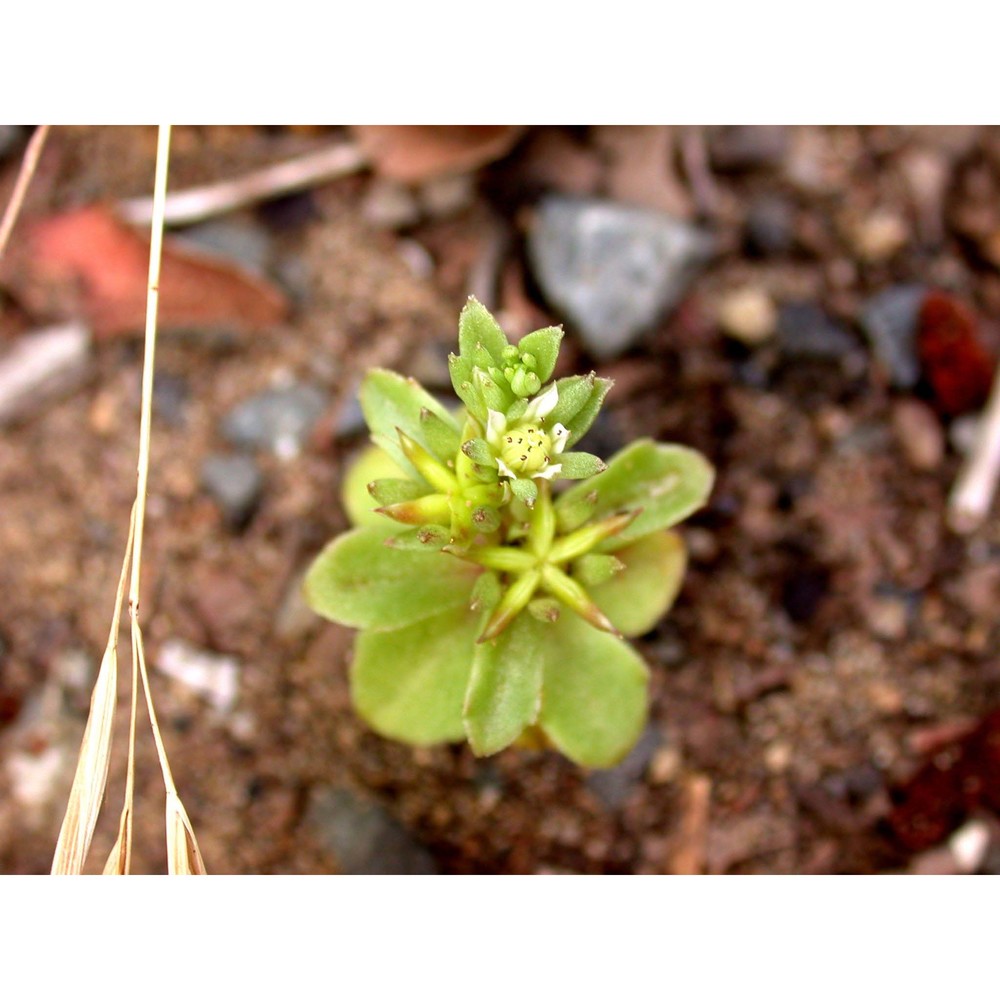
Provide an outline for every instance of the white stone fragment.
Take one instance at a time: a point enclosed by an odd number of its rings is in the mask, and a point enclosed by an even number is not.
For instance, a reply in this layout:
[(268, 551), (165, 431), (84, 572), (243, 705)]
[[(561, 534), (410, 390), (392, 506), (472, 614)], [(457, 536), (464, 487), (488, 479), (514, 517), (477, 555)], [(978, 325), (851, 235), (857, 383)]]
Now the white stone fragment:
[(179, 682), (204, 699), (222, 714), (228, 714), (233, 708), (238, 696), (239, 665), (235, 658), (198, 649), (181, 640), (168, 640), (162, 647), (156, 665), (161, 672)]
[(91, 339), (90, 331), (81, 323), (68, 323), (20, 336), (13, 348), (0, 359), (0, 424), (23, 416), (39, 403), (69, 388), (82, 378), (90, 351)]

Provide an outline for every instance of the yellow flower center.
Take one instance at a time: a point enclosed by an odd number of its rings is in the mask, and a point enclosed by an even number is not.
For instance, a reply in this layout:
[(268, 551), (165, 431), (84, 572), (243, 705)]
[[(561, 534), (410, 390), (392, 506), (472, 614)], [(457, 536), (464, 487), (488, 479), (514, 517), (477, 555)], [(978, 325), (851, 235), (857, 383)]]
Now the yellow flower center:
[(549, 461), (552, 442), (548, 434), (537, 425), (522, 425), (507, 432), (503, 437), (501, 443), (501, 459), (512, 472), (525, 475), (529, 477), (543, 470)]

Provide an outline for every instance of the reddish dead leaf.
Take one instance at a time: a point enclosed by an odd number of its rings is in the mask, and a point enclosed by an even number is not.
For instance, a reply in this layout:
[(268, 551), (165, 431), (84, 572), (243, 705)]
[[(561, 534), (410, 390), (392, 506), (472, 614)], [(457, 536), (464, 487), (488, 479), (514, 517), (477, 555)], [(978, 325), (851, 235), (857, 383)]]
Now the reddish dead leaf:
[(442, 174), (466, 172), (500, 158), (510, 150), (526, 127), (509, 125), (481, 126), (466, 125), (458, 126), (414, 125), (407, 126), (361, 125), (352, 127), (355, 137), (380, 174), (406, 183), (418, 183)]
[(935, 404), (941, 413), (952, 416), (981, 409), (989, 395), (995, 362), (980, 339), (976, 317), (965, 305), (953, 297), (941, 292), (933, 292), (927, 295), (919, 313), (918, 350), (922, 369), (932, 391)]
[[(25, 223), (0, 270), (0, 280), (36, 318), (82, 318), (100, 338), (144, 329), (150, 241), (117, 219), (108, 207), (95, 205)], [(287, 303), (277, 287), (228, 261), (180, 247), (167, 238), (164, 243), (160, 285), (159, 324), (166, 328), (219, 327), (246, 330), (266, 329), (280, 321), (287, 313)]]
[(959, 827), (972, 811), (983, 808), (1000, 811), (1000, 710), (995, 710), (984, 718), (970, 734), (936, 750), (930, 760), (906, 783), (892, 792), (896, 806), (888, 818), (897, 840), (910, 851), (922, 851), (938, 843)]

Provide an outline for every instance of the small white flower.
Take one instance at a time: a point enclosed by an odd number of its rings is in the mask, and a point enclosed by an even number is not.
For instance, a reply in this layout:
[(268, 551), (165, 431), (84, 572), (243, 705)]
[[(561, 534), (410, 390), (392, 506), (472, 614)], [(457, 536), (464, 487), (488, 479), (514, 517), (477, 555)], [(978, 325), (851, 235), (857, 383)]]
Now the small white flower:
[(496, 456), (497, 468), (502, 478), (553, 479), (561, 472), (561, 463), (552, 463), (550, 459), (562, 453), (568, 440), (569, 432), (560, 422), (547, 431), (543, 426), (544, 418), (550, 414), (558, 402), (558, 392), (554, 382), (547, 390), (530, 401), (522, 418), (509, 425), (504, 413), (489, 409), (486, 433), (487, 441)]

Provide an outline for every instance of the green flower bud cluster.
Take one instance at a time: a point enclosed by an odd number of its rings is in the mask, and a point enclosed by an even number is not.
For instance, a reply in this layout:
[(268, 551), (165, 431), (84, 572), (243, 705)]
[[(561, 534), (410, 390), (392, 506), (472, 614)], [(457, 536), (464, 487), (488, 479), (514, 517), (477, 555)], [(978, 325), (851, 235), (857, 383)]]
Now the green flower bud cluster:
[[(562, 335), (558, 327), (535, 331), (511, 346), (491, 315), (473, 299), (459, 318), (459, 353), (448, 359), (454, 388), (464, 407), (453, 414), (411, 380), (381, 369), (368, 373), (360, 399), (375, 447), (347, 477), (344, 502), (358, 528), (336, 539), (318, 556), (307, 577), (306, 594), (314, 609), (332, 620), (360, 629), (351, 675), (353, 700), (360, 714), (381, 734), (417, 744), (467, 739), (477, 754), (492, 754), (521, 739), (540, 737), (582, 765), (610, 766), (627, 753), (643, 726), (647, 710), (647, 669), (625, 638), (647, 632), (673, 601), (683, 576), (686, 553), (673, 526), (703, 504), (712, 486), (712, 468), (694, 450), (642, 439), (605, 462), (591, 454), (569, 450), (593, 424), (611, 383), (592, 374), (552, 380)], [(560, 480), (579, 480), (562, 491)]]

